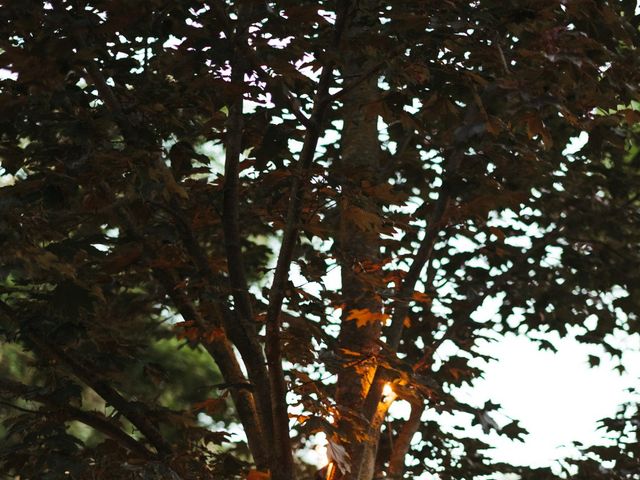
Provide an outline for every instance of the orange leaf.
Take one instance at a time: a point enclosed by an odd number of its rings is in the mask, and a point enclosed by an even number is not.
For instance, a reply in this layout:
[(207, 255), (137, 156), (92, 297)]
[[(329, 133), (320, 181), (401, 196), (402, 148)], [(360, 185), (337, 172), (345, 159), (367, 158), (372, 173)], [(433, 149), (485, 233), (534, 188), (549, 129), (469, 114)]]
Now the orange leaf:
[(355, 320), (358, 327), (361, 327), (372, 323), (379, 322), (384, 322), (389, 319), (390, 316), (381, 312), (373, 312), (366, 308), (364, 309), (354, 309), (350, 310), (348, 315), (347, 320)]
[(221, 328), (217, 327), (207, 331), (202, 335), (202, 339), (207, 343), (212, 343), (216, 341), (216, 340), (220, 340), (225, 338), (225, 331)]
[(292, 414), (288, 414), (288, 417), (291, 419), (295, 419), (299, 424), (303, 424), (311, 417), (307, 415), (300, 415)]
[(424, 304), (429, 304), (433, 301), (432, 300), (431, 296), (425, 293), (417, 291), (414, 291), (411, 298), (417, 302)]
[(222, 408), (226, 405), (224, 398), (210, 398), (200, 402), (195, 403), (192, 407), (193, 411), (198, 411), (202, 410), (208, 413), (215, 413), (220, 412)]
[(246, 480), (269, 480), (271, 477), (270, 473), (256, 470), (251, 470), (248, 474), (246, 478)]

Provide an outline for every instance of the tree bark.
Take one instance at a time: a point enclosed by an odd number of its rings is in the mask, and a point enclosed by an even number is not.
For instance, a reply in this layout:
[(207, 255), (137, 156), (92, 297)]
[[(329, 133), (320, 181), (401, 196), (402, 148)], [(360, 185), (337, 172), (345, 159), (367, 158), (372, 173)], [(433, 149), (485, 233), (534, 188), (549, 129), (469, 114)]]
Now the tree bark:
[(394, 441), (393, 447), (389, 462), (388, 475), (391, 478), (402, 478), (405, 466), (405, 457), (410, 447), (411, 441), (414, 435), (420, 426), (421, 416), (425, 407), (423, 403), (418, 404), (414, 403), (411, 407), (410, 417), (400, 430)]
[(272, 479), (277, 480), (287, 480), (294, 478), (293, 461), (288, 425), (288, 414), (286, 396), (286, 386), (282, 364), (281, 334), (281, 312), (285, 296), (285, 291), (294, 251), (298, 239), (304, 192), (319, 139), (323, 130), (324, 114), (328, 106), (327, 97), (332, 74), (332, 65), (326, 65), (322, 73), (318, 85), (312, 114), (310, 119), (312, 123), (306, 134), (299, 160), (299, 167), (292, 184), (286, 221), (281, 248), (278, 257), (272, 285), (270, 289), (266, 323), (266, 356), (269, 369), (269, 378), (271, 389), (272, 414), (274, 433), (274, 466), (279, 468), (272, 468)]
[(340, 478), (368, 478), (355, 476), (360, 469), (363, 473), (370, 470), (368, 453), (366, 465), (362, 464), (363, 454), (372, 452), (375, 460), (375, 449), (379, 433), (371, 428), (360, 414), (363, 403), (372, 382), (382, 325), (378, 320), (359, 327), (356, 321), (348, 319), (352, 311), (365, 309), (373, 313), (380, 313), (382, 306), (377, 293), (375, 266), (379, 265), (379, 232), (363, 229), (352, 219), (359, 211), (380, 215), (380, 207), (363, 193), (364, 185), (376, 185), (381, 157), (381, 151), (378, 138), (377, 117), (371, 107), (379, 98), (380, 93), (377, 85), (378, 75), (371, 73), (374, 63), (369, 52), (362, 51), (356, 46), (364, 47), (357, 37), (361, 32), (374, 30), (378, 23), (377, 0), (367, 0), (359, 3), (357, 10), (350, 15), (350, 21), (344, 37), (342, 61), (343, 83), (355, 85), (343, 96), (342, 116), (341, 153), (339, 162), (334, 167), (334, 173), (340, 181), (342, 192), (339, 201), (339, 241), (336, 255), (341, 265), (342, 292), (344, 307), (338, 346), (360, 353), (362, 361), (339, 372), (336, 394), (336, 400), (342, 412), (338, 422), (339, 429), (346, 434), (347, 442), (345, 446), (351, 458), (352, 472)]

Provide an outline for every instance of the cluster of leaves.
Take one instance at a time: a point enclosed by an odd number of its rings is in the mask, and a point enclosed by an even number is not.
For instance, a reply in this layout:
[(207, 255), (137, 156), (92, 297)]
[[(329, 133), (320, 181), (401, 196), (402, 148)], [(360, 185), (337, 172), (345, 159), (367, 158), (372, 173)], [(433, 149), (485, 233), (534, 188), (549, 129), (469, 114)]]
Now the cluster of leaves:
[[(23, 478), (268, 478), (289, 480), (307, 469), (297, 454), (320, 430), (328, 436), (336, 478), (367, 480), (380, 475), (413, 477), (429, 471), (448, 479), (473, 479), (501, 471), (525, 478), (553, 478), (551, 473), (488, 461), (483, 441), (446, 429), (433, 415), (462, 412), (483, 428), (518, 440), (524, 434), (517, 422), (501, 426), (492, 418), (493, 402), (470, 405), (457, 399), (456, 388), (480, 378), (478, 343), (512, 331), (545, 342), (544, 334), (580, 331), (578, 339), (620, 359), (612, 333), (639, 334), (640, 299), (640, 156), (638, 150), (640, 39), (634, 2), (581, 0), (455, 1), (192, 1), (6, 1), (0, 10), (0, 142), (3, 187), (0, 191), (0, 334), (4, 340), (0, 412), (5, 416), (0, 471)], [(578, 470), (591, 478), (636, 478), (638, 457), (622, 424), (634, 424), (629, 412), (606, 426), (623, 432), (619, 446), (587, 453)], [(386, 382), (412, 409), (408, 420), (383, 421), (389, 405), (381, 390)], [(212, 418), (242, 428), (247, 445), (209, 428)], [(475, 315), (488, 297), (501, 298), (499, 314), (480, 322)], [(596, 458), (611, 462), (611, 470), (593, 473)], [(564, 150), (582, 135), (588, 139), (579, 149)]]

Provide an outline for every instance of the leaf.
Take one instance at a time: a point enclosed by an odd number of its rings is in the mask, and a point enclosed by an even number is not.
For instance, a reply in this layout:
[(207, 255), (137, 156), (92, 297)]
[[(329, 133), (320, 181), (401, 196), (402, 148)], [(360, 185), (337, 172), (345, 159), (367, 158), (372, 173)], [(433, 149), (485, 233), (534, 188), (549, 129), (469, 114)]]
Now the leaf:
[(426, 65), (418, 63), (411, 63), (405, 68), (404, 72), (407, 78), (413, 83), (418, 84), (422, 84), (430, 79), (430, 73), (428, 68)]
[(62, 312), (75, 317), (83, 311), (91, 311), (95, 298), (92, 291), (70, 280), (65, 280), (58, 284), (52, 293), (50, 304), (58, 309)]
[(24, 150), (6, 143), (3, 144), (0, 144), (0, 167), (4, 169), (6, 173), (13, 175), (21, 168), (25, 159)]
[(524, 436), (528, 435), (528, 431), (519, 425), (518, 421), (515, 420), (500, 429), (500, 433), (508, 437), (509, 438), (524, 442)]
[(197, 411), (204, 411), (209, 414), (214, 414), (218, 413), (224, 409), (226, 402), (224, 398), (209, 398), (203, 401), (193, 404), (192, 410)]
[(225, 443), (230, 441), (228, 433), (223, 431), (211, 431), (206, 428), (200, 428), (196, 427), (201, 435), (203, 441), (207, 443), (212, 443), (218, 445)]
[(538, 348), (541, 350), (549, 350), (555, 353), (558, 351), (554, 344), (547, 340), (543, 339), (534, 339), (534, 341), (538, 344)]
[(497, 237), (499, 241), (503, 242), (505, 240), (506, 236), (502, 229), (495, 227), (491, 226), (493, 227), (489, 227), (489, 232)]
[(44, 249), (33, 247), (27, 247), (21, 252), (17, 252), (16, 257), (25, 259), (32, 266), (36, 266), (40, 269), (61, 274), (60, 276), (72, 279), (76, 278), (76, 272), (73, 266), (63, 261), (53, 253)]
[(206, 343), (213, 343), (220, 340), (224, 339), (226, 336), (224, 330), (219, 327), (210, 329), (202, 334), (202, 340)]
[(486, 412), (482, 411), (477, 413), (477, 420), (481, 425), (482, 429), (485, 434), (489, 433), (492, 429), (497, 431), (499, 430), (499, 426), (493, 418)]
[(340, 352), (345, 355), (350, 356), (356, 356), (358, 357), (362, 355), (361, 353), (348, 349), (344, 348), (340, 348)]
[(626, 109), (622, 111), (624, 114), (625, 122), (629, 125), (631, 126), (640, 123), (640, 112), (636, 110), (632, 109)]
[(553, 141), (550, 135), (548, 130), (545, 126), (542, 120), (539, 116), (535, 115), (531, 115), (526, 118), (527, 132), (529, 139), (533, 139), (535, 137), (539, 135), (543, 142), (546, 150), (550, 149), (553, 145)]
[(368, 181), (362, 183), (362, 191), (368, 196), (385, 203), (392, 204), (403, 204), (409, 196), (404, 192), (395, 190), (394, 186), (388, 183), (384, 183), (373, 185)]
[(345, 214), (345, 218), (353, 223), (360, 231), (381, 231), (383, 228), (383, 219), (378, 215), (353, 205), (347, 207)]
[(301, 415), (291, 414), (291, 413), (288, 415), (290, 419), (295, 419), (297, 423), (301, 425), (308, 421), (311, 417), (308, 415)]
[(186, 190), (180, 185), (176, 181), (170, 170), (166, 168), (162, 170), (162, 175), (163, 177), (165, 190), (164, 195), (168, 201), (171, 197), (168, 193), (174, 194), (184, 200), (188, 200), (189, 196)]
[(349, 320), (355, 320), (358, 327), (362, 327), (372, 323), (381, 322), (386, 322), (390, 317), (390, 315), (380, 312), (373, 312), (366, 308), (364, 309), (353, 309), (349, 311), (349, 314), (346, 319)]
[(329, 437), (327, 445), (327, 456), (330, 462), (334, 462), (337, 467), (343, 474), (351, 472), (351, 466), (350, 459), (349, 455), (344, 447), (333, 440)]
[(249, 472), (246, 477), (246, 480), (268, 480), (272, 477), (271, 476), (269, 472), (260, 471), (254, 469)]
[(593, 355), (588, 355), (588, 362), (590, 367), (595, 367), (599, 366), (601, 361), (600, 357)]
[(142, 256), (143, 250), (142, 246), (136, 243), (121, 246), (107, 257), (104, 267), (105, 271), (112, 274), (121, 272), (122, 271), (135, 262)]
[(424, 292), (414, 291), (412, 295), (412, 299), (417, 302), (423, 304), (428, 305), (432, 303), (432, 297)]

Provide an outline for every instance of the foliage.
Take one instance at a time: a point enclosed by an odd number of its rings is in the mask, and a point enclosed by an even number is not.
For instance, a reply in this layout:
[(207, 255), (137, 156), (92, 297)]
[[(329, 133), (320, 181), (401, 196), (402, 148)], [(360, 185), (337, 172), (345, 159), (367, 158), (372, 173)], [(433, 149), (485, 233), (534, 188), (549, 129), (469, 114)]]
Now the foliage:
[[(22, 479), (49, 478), (259, 478), (288, 479), (310, 475), (301, 453), (320, 431), (327, 435), (330, 465), (315, 475), (337, 479), (413, 478), (427, 472), (445, 479), (471, 479), (511, 472), (524, 478), (556, 478), (552, 472), (489, 462), (484, 442), (432, 419), (447, 413), (464, 413), (483, 429), (520, 440), (524, 432), (517, 422), (500, 426), (491, 415), (501, 407), (488, 400), (471, 406), (456, 397), (457, 388), (481, 377), (479, 343), (514, 332), (550, 346), (544, 335), (578, 333), (578, 341), (601, 346), (604, 354), (621, 359), (613, 334), (637, 335), (640, 292), (640, 157), (638, 153), (639, 18), (629, 0), (327, 1), (212, 1), (2, 1), (0, 17), (0, 156), (3, 186), (0, 190), (0, 334), (3, 339), (0, 396), (4, 424), (0, 471)], [(610, 447), (588, 449), (576, 465), (576, 478), (638, 478), (637, 416), (630, 407), (603, 424), (621, 440)], [(391, 402), (408, 401), (410, 418), (385, 420)], [(486, 298), (501, 299), (498, 315), (479, 321), (478, 312)]]

